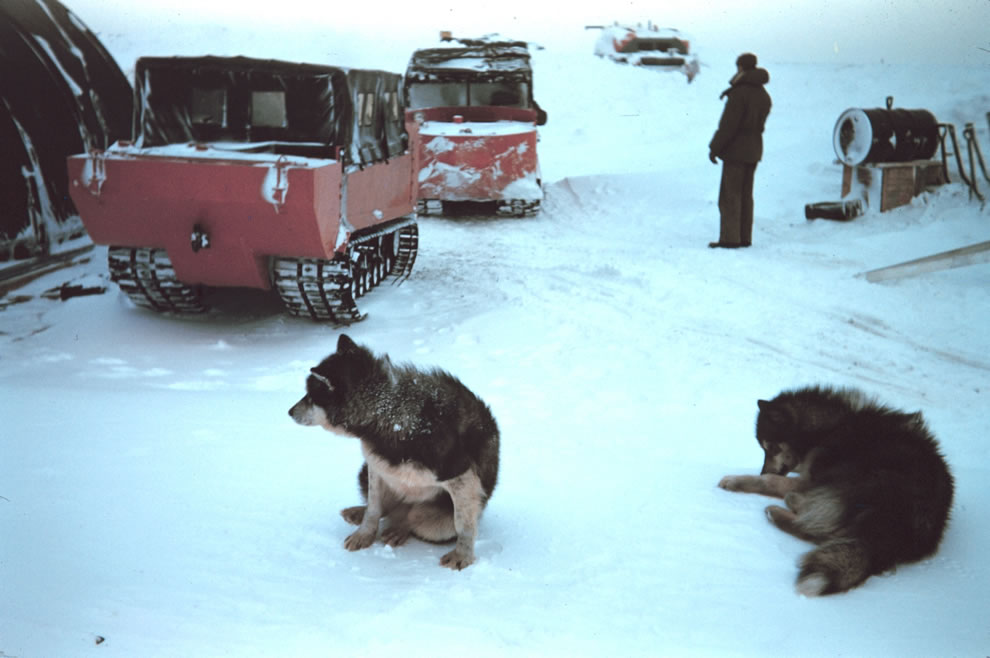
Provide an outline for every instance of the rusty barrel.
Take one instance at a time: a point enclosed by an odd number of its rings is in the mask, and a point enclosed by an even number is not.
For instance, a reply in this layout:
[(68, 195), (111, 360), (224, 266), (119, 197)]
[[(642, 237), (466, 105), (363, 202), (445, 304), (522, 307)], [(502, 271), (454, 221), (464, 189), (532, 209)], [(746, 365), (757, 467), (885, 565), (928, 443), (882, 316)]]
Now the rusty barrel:
[(865, 109), (851, 108), (842, 113), (836, 122), (833, 134), (833, 143), (836, 155), (843, 164), (854, 166), (867, 163), (904, 162), (915, 160), (930, 159), (936, 152), (939, 142), (938, 122), (931, 112), (921, 109)]

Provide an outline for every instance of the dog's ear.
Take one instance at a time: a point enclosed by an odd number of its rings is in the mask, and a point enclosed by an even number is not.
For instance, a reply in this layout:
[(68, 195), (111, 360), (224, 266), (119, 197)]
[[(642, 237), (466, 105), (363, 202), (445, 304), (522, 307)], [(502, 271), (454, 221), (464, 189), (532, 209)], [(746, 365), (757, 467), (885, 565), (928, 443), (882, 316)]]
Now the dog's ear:
[(340, 334), (337, 345), (337, 352), (341, 354), (360, 352), (359, 346), (350, 338), (345, 334)]
[(787, 424), (794, 420), (789, 412), (790, 410), (785, 406), (776, 401), (758, 400), (758, 404), (760, 416), (765, 416), (769, 422), (779, 426)]
[(329, 379), (325, 376), (317, 372), (315, 368), (310, 369), (310, 375), (324, 386), (330, 391), (335, 390)]

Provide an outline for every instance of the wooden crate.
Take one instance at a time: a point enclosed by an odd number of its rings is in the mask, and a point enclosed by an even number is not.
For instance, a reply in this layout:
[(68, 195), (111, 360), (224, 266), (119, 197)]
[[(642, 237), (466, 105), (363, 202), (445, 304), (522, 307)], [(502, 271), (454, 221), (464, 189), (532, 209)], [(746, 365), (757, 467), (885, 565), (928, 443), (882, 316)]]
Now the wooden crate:
[(869, 208), (878, 206), (882, 212), (910, 203), (911, 199), (925, 190), (946, 183), (941, 162), (934, 160), (918, 160), (909, 162), (895, 163), (881, 163), (853, 166), (843, 165), (842, 198), (861, 198)]

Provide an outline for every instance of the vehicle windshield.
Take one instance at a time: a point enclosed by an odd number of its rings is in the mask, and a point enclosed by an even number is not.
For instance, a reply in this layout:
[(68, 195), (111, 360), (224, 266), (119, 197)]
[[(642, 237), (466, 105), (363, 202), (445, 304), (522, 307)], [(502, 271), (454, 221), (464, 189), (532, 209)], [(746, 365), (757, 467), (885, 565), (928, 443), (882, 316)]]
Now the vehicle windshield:
[(498, 106), (528, 108), (528, 84), (521, 82), (475, 82), (469, 83), (461, 82), (415, 83), (409, 88), (410, 109), (437, 107), (478, 106)]

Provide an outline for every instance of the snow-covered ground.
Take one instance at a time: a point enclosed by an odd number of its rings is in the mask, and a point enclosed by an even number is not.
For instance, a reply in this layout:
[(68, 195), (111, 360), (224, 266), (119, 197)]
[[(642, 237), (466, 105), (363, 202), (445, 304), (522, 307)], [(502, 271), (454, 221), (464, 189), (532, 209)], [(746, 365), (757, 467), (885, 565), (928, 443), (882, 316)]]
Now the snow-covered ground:
[[(335, 656), (339, 655), (626, 656), (634, 655), (985, 656), (990, 652), (987, 612), (990, 476), (990, 265), (977, 265), (874, 285), (858, 275), (864, 271), (989, 239), (990, 215), (957, 184), (923, 196), (908, 207), (843, 223), (804, 220), (804, 203), (838, 198), (841, 174), (830, 145), (834, 121), (847, 107), (881, 107), (889, 94), (899, 107), (931, 109), (942, 122), (975, 122), (983, 152), (988, 153), (989, 66), (933, 69), (873, 62), (846, 66), (766, 60), (774, 104), (757, 179), (754, 247), (716, 252), (718, 170), (706, 158), (735, 52), (710, 53), (697, 80), (622, 67), (592, 57), (593, 34), (577, 30), (534, 54), (536, 98), (550, 115), (539, 145), (546, 195), (543, 213), (531, 219), (422, 219), (420, 254), (412, 278), (362, 300), (369, 319), (346, 330), (354, 339), (397, 360), (448, 368), (491, 405), (502, 430), (502, 472), (479, 532), (477, 564), (457, 574), (437, 566), (445, 548), (420, 543), (348, 553), (342, 545), (349, 528), (336, 512), (358, 501), (356, 478), (361, 459), (356, 441), (293, 424), (286, 412), (302, 393), (307, 370), (333, 349), (340, 329), (287, 317), (268, 296), (236, 291), (217, 298), (219, 310), (195, 319), (161, 317), (135, 309), (117, 292), (53, 302), (39, 294), (64, 282), (106, 284), (105, 250), (10, 293), (31, 297), (0, 312), (0, 656)], [(809, 546), (775, 529), (763, 517), (764, 498), (723, 492), (715, 485), (724, 474), (758, 472), (763, 456), (752, 436), (757, 399), (809, 382), (858, 386), (899, 407), (923, 410), (957, 478), (953, 520), (937, 555), (836, 597), (805, 599), (794, 593), (795, 562)], [(413, 43), (379, 42), (370, 50), (352, 33), (315, 45), (282, 27), (242, 31), (214, 24), (160, 31), (146, 21), (124, 32), (81, 14), (128, 72), (143, 54), (244, 54), (403, 70)]]

